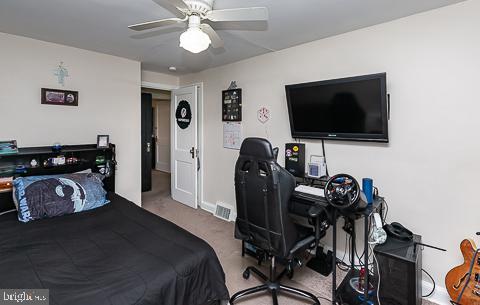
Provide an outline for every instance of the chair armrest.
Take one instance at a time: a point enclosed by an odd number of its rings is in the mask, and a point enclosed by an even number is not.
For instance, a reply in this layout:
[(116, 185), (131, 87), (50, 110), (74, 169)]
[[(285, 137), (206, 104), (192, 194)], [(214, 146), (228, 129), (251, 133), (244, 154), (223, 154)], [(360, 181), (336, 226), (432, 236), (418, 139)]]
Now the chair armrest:
[(289, 252), (289, 256), (291, 257), (299, 250), (303, 248), (307, 248), (311, 243), (315, 241), (315, 237), (312, 235), (310, 235), (296, 243)]
[(327, 211), (322, 207), (318, 206), (311, 206), (308, 211), (309, 217), (310, 217), (314, 220), (315, 232), (315, 243), (317, 247), (319, 241), (322, 236), (321, 233), (320, 216), (322, 213)]

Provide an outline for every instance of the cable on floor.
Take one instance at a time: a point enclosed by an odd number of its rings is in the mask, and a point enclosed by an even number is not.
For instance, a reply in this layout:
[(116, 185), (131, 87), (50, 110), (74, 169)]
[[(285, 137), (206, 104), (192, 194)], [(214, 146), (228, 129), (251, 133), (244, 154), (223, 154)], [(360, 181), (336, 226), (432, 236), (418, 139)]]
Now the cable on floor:
[(435, 292), (436, 286), (435, 280), (433, 278), (426, 270), (422, 268), (422, 271), (431, 279), (433, 286), (432, 290), (431, 291), (431, 292), (426, 295), (422, 295), (423, 298), (426, 298), (431, 296)]

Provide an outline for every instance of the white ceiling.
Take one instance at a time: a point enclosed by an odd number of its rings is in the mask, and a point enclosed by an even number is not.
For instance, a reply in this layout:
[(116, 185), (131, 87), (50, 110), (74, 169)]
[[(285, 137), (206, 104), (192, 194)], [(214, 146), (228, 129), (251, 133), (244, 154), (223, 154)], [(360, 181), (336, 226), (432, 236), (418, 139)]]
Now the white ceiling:
[(166, 0), (98, 0), (0, 0), (0, 32), (9, 33), (124, 57), (141, 61), (143, 69), (153, 71), (168, 73), (168, 66), (176, 66), (179, 74), (194, 72), (237, 61), (254, 56), (331, 36), (459, 2), (463, 0), (217, 0), (215, 4), (216, 9), (256, 6), (266, 6), (269, 10), (270, 19), (268, 23), (260, 22), (243, 23), (242, 27), (252, 31), (239, 30), (241, 23), (228, 24), (218, 23), (212, 24), (226, 43), (223, 49), (210, 49), (199, 54), (192, 54), (178, 47), (178, 39), (183, 27), (170, 27), (143, 33), (133, 32), (126, 27), (136, 23), (175, 16), (176, 9), (168, 5)]

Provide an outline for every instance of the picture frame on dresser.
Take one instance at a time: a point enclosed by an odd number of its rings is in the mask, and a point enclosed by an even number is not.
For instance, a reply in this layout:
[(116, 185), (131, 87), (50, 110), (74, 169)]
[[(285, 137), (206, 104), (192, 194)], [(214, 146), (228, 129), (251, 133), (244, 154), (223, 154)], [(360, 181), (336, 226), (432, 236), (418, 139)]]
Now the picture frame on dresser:
[(102, 149), (110, 148), (109, 147), (110, 143), (109, 142), (109, 135), (97, 135), (97, 148)]

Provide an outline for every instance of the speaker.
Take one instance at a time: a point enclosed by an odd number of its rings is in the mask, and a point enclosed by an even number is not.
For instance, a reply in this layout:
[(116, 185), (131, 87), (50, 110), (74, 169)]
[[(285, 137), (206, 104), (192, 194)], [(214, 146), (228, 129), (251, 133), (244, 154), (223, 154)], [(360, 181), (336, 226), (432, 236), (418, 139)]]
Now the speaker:
[(304, 178), (305, 176), (305, 144), (297, 143), (287, 143), (285, 146), (285, 169), (293, 175), (297, 177)]
[(420, 247), (414, 244), (421, 242), (421, 236), (417, 235), (413, 235), (413, 240), (402, 240), (391, 237), (388, 237), (386, 243), (378, 245), (373, 249), (377, 259), (381, 279), (380, 282), (379, 296), (382, 304), (397, 305), (422, 305), (422, 253)]

